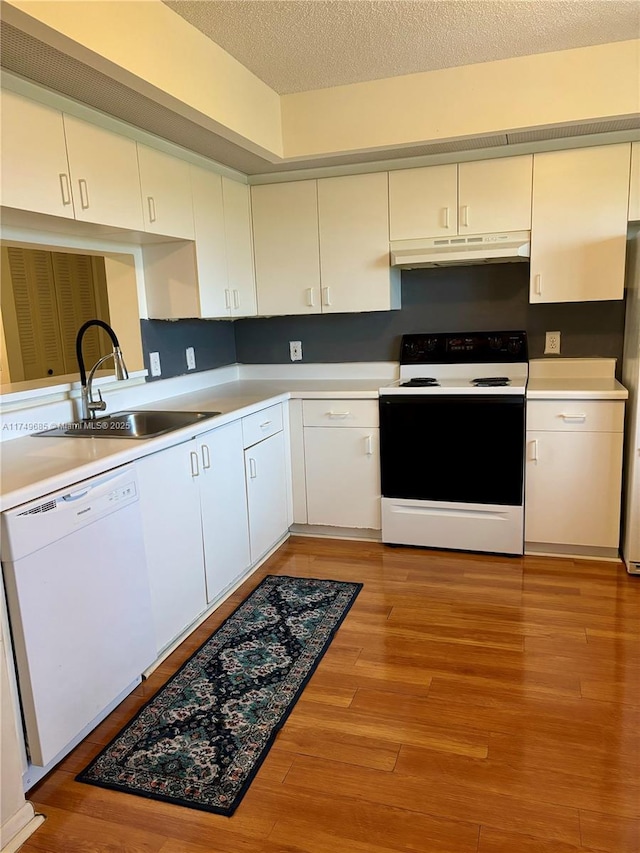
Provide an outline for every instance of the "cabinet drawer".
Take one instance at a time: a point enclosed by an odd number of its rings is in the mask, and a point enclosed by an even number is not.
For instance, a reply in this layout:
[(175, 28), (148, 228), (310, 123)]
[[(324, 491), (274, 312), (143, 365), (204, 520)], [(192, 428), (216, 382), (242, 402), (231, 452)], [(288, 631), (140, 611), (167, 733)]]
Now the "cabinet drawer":
[(331, 427), (366, 427), (377, 428), (379, 423), (378, 400), (328, 399), (303, 401), (303, 420), (304, 426)]
[(278, 403), (277, 405), (267, 408), (248, 416), (242, 418), (242, 427), (244, 448), (247, 448), (268, 437), (282, 431), (283, 427), (282, 406)]
[(624, 401), (563, 400), (530, 401), (527, 405), (527, 430), (550, 431), (623, 432), (624, 420)]

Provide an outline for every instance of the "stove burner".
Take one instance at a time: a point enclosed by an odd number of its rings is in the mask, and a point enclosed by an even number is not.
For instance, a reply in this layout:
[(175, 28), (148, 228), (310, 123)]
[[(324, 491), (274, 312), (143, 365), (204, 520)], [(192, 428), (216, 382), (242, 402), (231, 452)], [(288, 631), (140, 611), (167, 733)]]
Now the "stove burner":
[(432, 377), (417, 377), (409, 380), (405, 382), (401, 383), (401, 387), (429, 387), (440, 386), (438, 380)]
[(510, 379), (507, 377), (501, 376), (503, 377), (482, 377), (471, 380), (471, 383), (476, 387), (491, 387), (506, 386), (510, 384)]

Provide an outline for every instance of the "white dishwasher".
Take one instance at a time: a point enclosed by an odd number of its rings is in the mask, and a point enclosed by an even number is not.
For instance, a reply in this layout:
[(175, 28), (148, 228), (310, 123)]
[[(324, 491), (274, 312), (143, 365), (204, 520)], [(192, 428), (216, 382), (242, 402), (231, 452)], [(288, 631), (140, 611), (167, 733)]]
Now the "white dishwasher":
[(154, 661), (156, 655), (135, 468), (128, 465), (8, 511), (2, 515), (2, 560), (30, 765), (25, 776), (25, 788), (30, 787), (77, 743), (141, 680), (141, 673)]

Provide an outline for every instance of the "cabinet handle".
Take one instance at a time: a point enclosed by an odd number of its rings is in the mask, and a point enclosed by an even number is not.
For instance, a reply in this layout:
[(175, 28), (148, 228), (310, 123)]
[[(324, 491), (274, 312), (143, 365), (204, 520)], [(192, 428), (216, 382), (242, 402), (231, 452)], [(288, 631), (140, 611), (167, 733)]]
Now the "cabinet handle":
[(156, 210), (154, 198), (152, 196), (148, 196), (148, 200), (149, 218), (150, 222), (152, 223), (156, 221)]
[(89, 200), (87, 183), (85, 179), (79, 179), (79, 190), (80, 194), (81, 208), (85, 210), (89, 208)]
[(329, 418), (338, 419), (347, 417), (351, 414), (350, 411), (340, 412), (329, 411), (327, 414)]
[(564, 420), (570, 422), (585, 422), (587, 417), (586, 413), (577, 413), (573, 414), (567, 413), (560, 413), (560, 417)]
[(190, 451), (191, 465), (191, 474), (193, 478), (199, 476), (199, 465), (198, 456), (195, 451)]
[(448, 206), (443, 208), (443, 227), (448, 229), (450, 226), (450, 210)]
[(65, 173), (60, 173), (59, 175), (61, 191), (63, 205), (71, 205), (71, 197), (69, 181), (68, 175)]
[(534, 280), (534, 291), (536, 295), (542, 295), (542, 281), (541, 274), (536, 274)]
[(310, 307), (315, 307), (314, 290), (315, 289), (311, 287), (306, 289), (307, 297), (307, 305)]
[(373, 450), (372, 435), (365, 436), (365, 445), (366, 449), (365, 452), (367, 456), (371, 456), (373, 454)]
[(203, 444), (201, 445), (202, 457), (202, 464), (203, 470), (207, 470), (207, 469), (211, 468), (210, 453), (208, 446), (209, 445)]
[(266, 420), (259, 425), (261, 429), (263, 429), (269, 426), (272, 422), (272, 420)]
[(230, 291), (229, 289), (225, 289), (224, 294), (225, 292), (225, 306), (227, 309), (231, 309)]
[(469, 206), (464, 204), (461, 208), (461, 225), (465, 227), (469, 227)]
[(256, 470), (256, 466), (255, 459), (254, 459), (250, 457), (248, 461), (249, 461), (249, 475), (251, 479), (255, 479), (257, 475)]
[(539, 440), (535, 439), (531, 441), (531, 453), (530, 460), (537, 462), (538, 460), (538, 441)]
[(330, 287), (323, 287), (322, 290), (322, 294), (323, 304), (327, 306), (331, 306)]
[(233, 305), (234, 309), (239, 309), (240, 307), (239, 292), (236, 288), (233, 291)]

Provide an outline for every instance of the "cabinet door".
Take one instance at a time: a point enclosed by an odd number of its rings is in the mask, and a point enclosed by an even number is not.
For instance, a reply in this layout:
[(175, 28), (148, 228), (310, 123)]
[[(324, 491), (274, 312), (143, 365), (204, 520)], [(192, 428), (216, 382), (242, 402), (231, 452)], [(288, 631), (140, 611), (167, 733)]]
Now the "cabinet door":
[(376, 173), (318, 180), (318, 194), (320, 245), (320, 262), (322, 285), (322, 311), (326, 313), (385, 310), (398, 306), (393, 305), (389, 251), (388, 190), (387, 173)]
[(245, 450), (245, 466), (249, 515), (250, 547), (252, 564), (258, 560), (284, 535), (288, 528), (288, 489), (287, 491), (284, 433), (280, 432)]
[(8, 90), (2, 90), (0, 103), (2, 116), (1, 133), (2, 179), (1, 201), (4, 206), (70, 218), (74, 216), (62, 112), (29, 100)]
[(623, 299), (630, 159), (630, 144), (622, 144), (563, 151), (547, 152), (534, 155), (530, 302), (562, 302)]
[(229, 317), (231, 312), (231, 296), (228, 284), (225, 224), (221, 175), (191, 165), (191, 180), (193, 201), (196, 257), (200, 307), (200, 316), (204, 318)]
[(257, 311), (252, 242), (249, 186), (223, 177), (222, 183), (228, 280), (231, 304), (230, 314), (235, 317), (255, 316)]
[(64, 114), (64, 123), (75, 208), (75, 219), (134, 230), (142, 230), (143, 223), (136, 142), (127, 138), (69, 115)]
[(200, 487), (202, 530), (204, 545), (207, 597), (210, 604), (237, 578), (250, 566), (250, 558), (247, 501), (245, 483), (244, 460), (241, 422), (239, 420), (207, 433), (198, 440), (198, 448), (202, 473)]
[(317, 197), (317, 182), (313, 180), (251, 187), (257, 297), (259, 314), (266, 315), (307, 314), (320, 312), (320, 272)]
[(165, 153), (138, 143), (138, 156), (144, 225), (146, 231), (153, 233), (188, 239), (194, 239), (193, 210), (188, 163)]
[(531, 226), (531, 211), (533, 158), (531, 154), (526, 156), (460, 163), (458, 167), (459, 173), (459, 205), (458, 228), (460, 234), (476, 234), (507, 231), (529, 230)]
[(619, 433), (528, 431), (525, 500), (525, 538), (526, 542), (617, 548), (619, 543), (622, 453), (623, 435)]
[(424, 237), (453, 236), (457, 234), (458, 181), (456, 164), (445, 165), (393, 171), (389, 173), (389, 200), (390, 240), (416, 239)]
[(140, 459), (136, 464), (139, 486), (145, 548), (147, 559), (157, 648), (158, 653), (167, 646), (207, 608), (200, 511), (200, 493), (201, 467), (195, 442), (187, 442)]
[(379, 430), (368, 428), (347, 428), (311, 427), (304, 430), (308, 523), (344, 527), (380, 529), (380, 503)]

